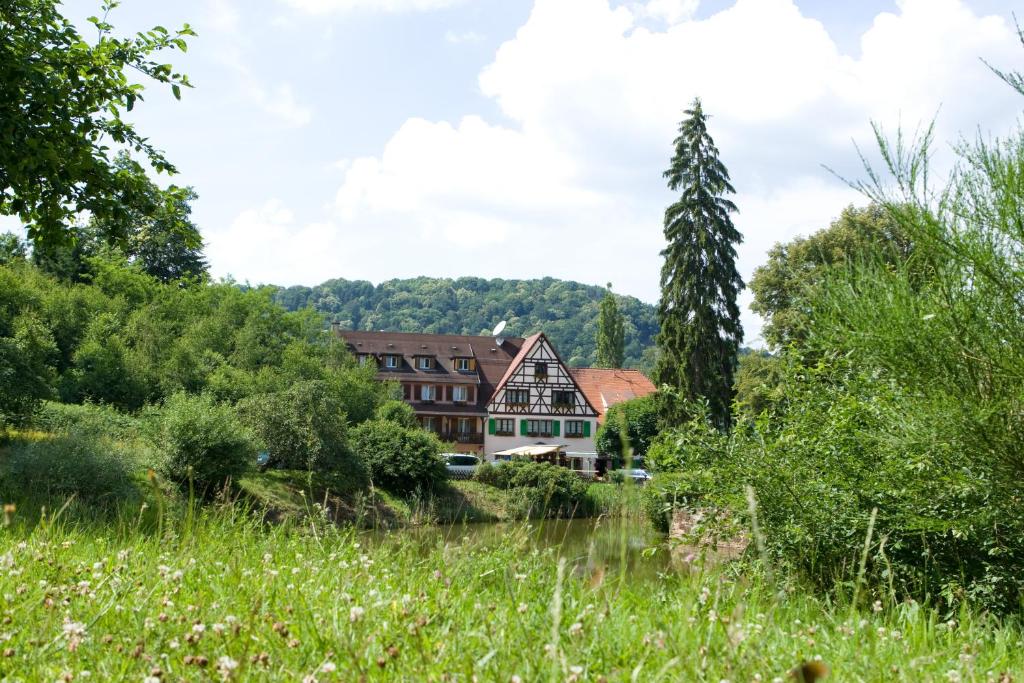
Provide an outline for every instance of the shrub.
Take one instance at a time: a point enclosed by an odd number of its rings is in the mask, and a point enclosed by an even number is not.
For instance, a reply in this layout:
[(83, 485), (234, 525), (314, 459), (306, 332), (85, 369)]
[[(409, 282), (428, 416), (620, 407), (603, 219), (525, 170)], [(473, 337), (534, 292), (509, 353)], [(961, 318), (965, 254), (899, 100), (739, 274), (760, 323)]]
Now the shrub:
[(418, 428), (410, 429), (390, 421), (371, 420), (354, 427), (350, 433), (352, 448), (367, 466), (373, 482), (384, 489), (403, 494), (419, 491), (437, 490), (447, 482), (447, 472), (441, 454), (441, 442), (432, 434)]
[(28, 494), (61, 497), (75, 496), (89, 503), (124, 501), (137, 498), (139, 493), (132, 478), (138, 466), (126, 447), (91, 430), (72, 429), (67, 433), (48, 439), (13, 445), (6, 459), (2, 477), (7, 500)]
[(160, 471), (169, 479), (183, 486), (194, 483), (197, 491), (211, 493), (227, 480), (244, 472), (255, 452), (251, 435), (240, 422), (235, 412), (230, 406), (217, 403), (208, 395), (195, 396), (179, 393), (168, 398), (155, 420), (153, 438), (160, 455)]
[(706, 470), (691, 472), (669, 473), (660, 474), (647, 483), (641, 490), (641, 506), (645, 515), (655, 529), (666, 534), (670, 527), (673, 511), (677, 509), (691, 509), (698, 506), (703, 495), (711, 486), (711, 472)]
[[(608, 411), (607, 415), (596, 436), (596, 447), (600, 453), (613, 456), (620, 459), (624, 457), (623, 446), (625, 442), (636, 457), (643, 457), (647, 452), (651, 441), (658, 433), (658, 403), (655, 395), (634, 399), (612, 406)], [(622, 428), (624, 424), (626, 428), (624, 435)]]
[(346, 416), (336, 395), (326, 383), (317, 381), (297, 383), (286, 391), (255, 395), (239, 403), (238, 410), (242, 419), (269, 453), (268, 466), (343, 474), (352, 478), (354, 484), (365, 485), (366, 475), (364, 464), (352, 453), (348, 443)]
[(127, 441), (140, 435), (140, 425), (138, 419), (109, 406), (91, 403), (79, 404), (69, 404), (53, 402), (44, 402), (34, 416), (33, 423), (39, 429), (57, 434), (66, 434), (72, 432), (87, 432)]
[(377, 409), (375, 413), (375, 419), (392, 422), (404, 427), (411, 429), (420, 428), (421, 426), (412, 407), (403, 401), (399, 400), (389, 400), (382, 403)]
[(517, 512), (529, 511), (532, 516), (568, 517), (586, 511), (589, 500), (587, 496), (587, 483), (571, 470), (549, 463), (539, 463), (526, 460), (514, 460), (496, 465), (486, 464), (479, 467), (476, 476), (477, 480), (497, 488), (516, 491), (508, 500), (523, 509)]

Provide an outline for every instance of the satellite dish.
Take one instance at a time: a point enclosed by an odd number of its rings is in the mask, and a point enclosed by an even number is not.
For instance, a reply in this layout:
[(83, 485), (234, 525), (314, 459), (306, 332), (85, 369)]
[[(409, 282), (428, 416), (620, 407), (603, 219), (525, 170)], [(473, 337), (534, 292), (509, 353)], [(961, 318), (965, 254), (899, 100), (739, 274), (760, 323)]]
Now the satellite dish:
[(493, 337), (498, 337), (504, 330), (508, 322), (503, 320), (496, 325), (492, 333)]

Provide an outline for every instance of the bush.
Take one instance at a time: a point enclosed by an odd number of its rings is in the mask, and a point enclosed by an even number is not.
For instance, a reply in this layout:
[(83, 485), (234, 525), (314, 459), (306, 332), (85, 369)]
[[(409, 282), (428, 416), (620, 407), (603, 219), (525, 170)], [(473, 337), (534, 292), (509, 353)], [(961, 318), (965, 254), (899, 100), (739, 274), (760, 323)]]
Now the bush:
[(418, 428), (407, 428), (393, 422), (381, 420), (371, 420), (354, 427), (350, 433), (352, 448), (368, 469), (374, 484), (387, 490), (402, 494), (440, 489), (447, 481), (447, 471), (443, 460), (440, 456), (442, 446), (436, 436)]
[[(598, 452), (616, 457), (620, 459), (624, 458), (623, 441), (631, 448), (634, 456), (641, 457), (645, 456), (652, 440), (658, 433), (658, 403), (655, 395), (630, 400), (613, 406), (609, 409), (604, 422), (598, 430), (596, 438), (596, 445)], [(626, 425), (626, 435), (622, 434), (622, 425)]]
[(269, 453), (268, 465), (289, 469), (299, 469), (319, 472), (344, 474), (360, 487), (365, 484), (366, 474), (364, 465), (352, 452), (348, 443), (346, 416), (336, 395), (324, 381), (299, 382), (286, 391), (255, 395), (239, 403), (238, 410), (243, 421)]
[(6, 459), (2, 477), (7, 500), (16, 499), (27, 494), (60, 497), (75, 496), (88, 503), (115, 502), (135, 499), (140, 494), (132, 478), (139, 466), (125, 447), (91, 430), (71, 429), (68, 433), (49, 439), (13, 445)]
[(106, 405), (90, 403), (80, 404), (69, 404), (53, 402), (43, 402), (33, 419), (34, 426), (39, 429), (57, 434), (66, 434), (74, 431), (105, 435), (114, 439), (125, 440), (136, 438), (140, 435), (140, 425), (138, 419)]
[(479, 467), (476, 476), (478, 481), (498, 488), (515, 491), (509, 497), (510, 505), (517, 506), (509, 512), (514, 516), (524, 516), (527, 512), (531, 516), (570, 517), (588, 510), (587, 483), (571, 470), (549, 463), (540, 463), (524, 460), (514, 460), (496, 465), (484, 464)]
[(410, 405), (400, 400), (387, 400), (377, 408), (374, 419), (392, 422), (406, 428), (413, 429), (421, 427), (414, 410)]
[(209, 494), (228, 480), (244, 472), (255, 454), (255, 449), (251, 435), (240, 422), (235, 412), (230, 406), (217, 403), (208, 395), (195, 396), (179, 393), (170, 397), (156, 416), (153, 437), (160, 456), (159, 469), (167, 478), (182, 486), (195, 485), (197, 491)]
[(703, 495), (711, 486), (711, 474), (707, 469), (693, 472), (667, 473), (660, 474), (647, 483), (641, 490), (641, 506), (645, 515), (655, 529), (663, 533), (669, 532), (673, 512), (677, 509), (692, 509), (698, 506)]

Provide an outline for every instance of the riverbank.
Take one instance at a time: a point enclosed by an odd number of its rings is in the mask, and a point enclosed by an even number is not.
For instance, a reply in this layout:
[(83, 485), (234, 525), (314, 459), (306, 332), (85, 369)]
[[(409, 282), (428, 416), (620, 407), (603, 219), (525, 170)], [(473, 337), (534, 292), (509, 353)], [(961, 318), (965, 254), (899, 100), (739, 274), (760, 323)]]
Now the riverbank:
[[(966, 609), (943, 616), (914, 602), (862, 608), (810, 597), (796, 586), (772, 585), (755, 572), (739, 578), (724, 570), (664, 571), (650, 576), (610, 571), (595, 553), (533, 542), (530, 524), (506, 525), (498, 539), (481, 540), (454, 527), (426, 543), (413, 542), (406, 531), (371, 536), (332, 524), (313, 524), (300, 534), (289, 524), (267, 527), (231, 506), (166, 521), (161, 528), (125, 515), (116, 524), (60, 517), (41, 525), (24, 525), (17, 512), (0, 534), (0, 592), (4, 597), (0, 669), (18, 680), (97, 680), (461, 680), (528, 681), (789, 680), (789, 673), (806, 662), (832, 669), (834, 680), (1010, 681), (1023, 671), (1024, 636), (1016, 621), (999, 622)], [(637, 540), (623, 533), (623, 549)]]
[[(334, 522), (365, 528), (390, 528), (421, 525), (512, 521), (523, 519), (525, 510), (513, 498), (516, 493), (471, 480), (451, 480), (445, 488), (439, 491), (402, 497), (377, 488), (366, 491), (337, 493), (332, 481), (313, 477), (304, 472), (282, 470), (250, 473), (239, 480), (238, 487), (242, 500), (273, 522), (296, 521), (313, 516), (322, 516)], [(586, 498), (575, 511), (575, 517), (618, 516), (639, 513), (638, 494), (628, 486), (594, 482), (587, 487)]]

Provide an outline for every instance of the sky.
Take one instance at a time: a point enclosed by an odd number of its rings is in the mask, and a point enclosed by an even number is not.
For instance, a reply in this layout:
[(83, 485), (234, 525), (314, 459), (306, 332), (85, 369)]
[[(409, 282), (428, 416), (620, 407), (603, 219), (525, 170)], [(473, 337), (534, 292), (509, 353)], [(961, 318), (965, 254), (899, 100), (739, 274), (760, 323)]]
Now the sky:
[[(747, 281), (773, 244), (826, 227), (846, 205), (865, 203), (846, 181), (865, 177), (857, 148), (873, 150), (871, 123), (912, 131), (936, 119), (936, 164), (948, 164), (957, 137), (1011, 131), (1024, 101), (996, 79), (981, 60), (1006, 68), (1021, 68), (1024, 53), (1014, 29), (1011, 0), (392, 0), (126, 0), (108, 17), (119, 33), (188, 22), (199, 32), (186, 53), (166, 57), (196, 85), (178, 101), (153, 85), (131, 119), (180, 169), (174, 183), (192, 185), (200, 195), (193, 208), (214, 276), (258, 283), (313, 285), (333, 277), (380, 281), (410, 276), (555, 277), (602, 285), (655, 304), (659, 296), (663, 209), (675, 199), (662, 178), (683, 109), (698, 95), (710, 117), (710, 128), (736, 188), (739, 269)], [(741, 299), (747, 344), (759, 345), (761, 321), (749, 309), (747, 291)], [(98, 11), (98, 0), (65, 0), (65, 13), (78, 23)]]

